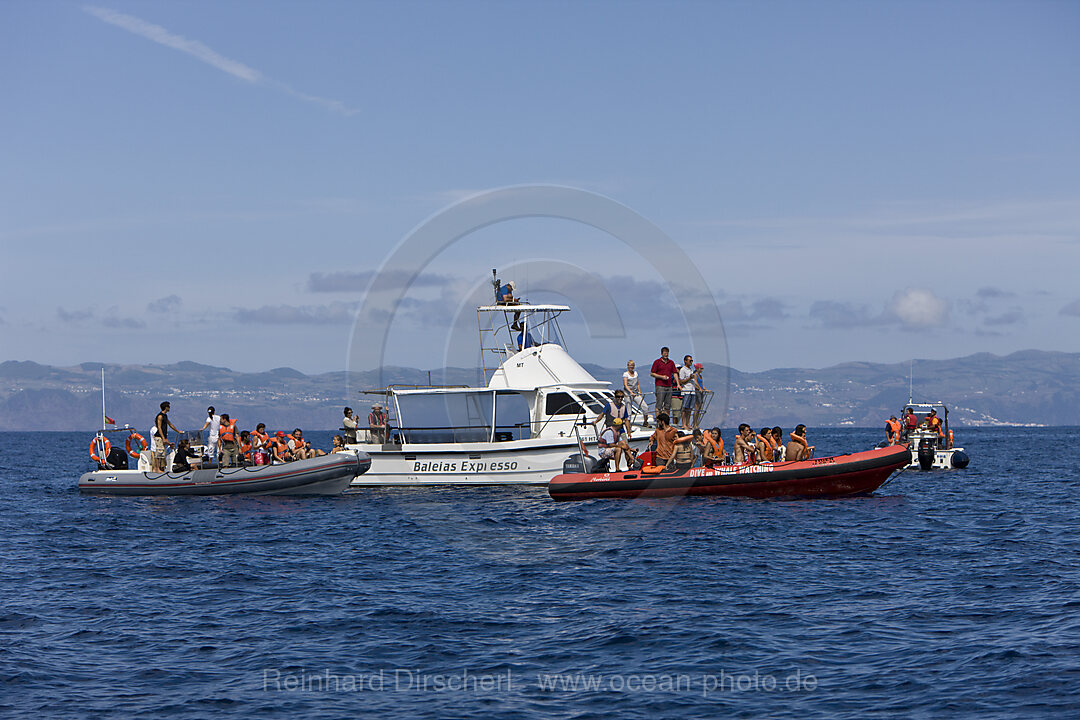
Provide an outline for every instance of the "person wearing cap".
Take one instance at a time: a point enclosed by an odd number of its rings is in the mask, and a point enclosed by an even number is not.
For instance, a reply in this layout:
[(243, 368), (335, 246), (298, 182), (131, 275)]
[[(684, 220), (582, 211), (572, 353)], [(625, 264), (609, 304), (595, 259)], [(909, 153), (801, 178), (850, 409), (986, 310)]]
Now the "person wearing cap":
[(218, 461), (217, 455), (219, 442), (220, 425), (223, 418), (216, 414), (214, 406), (209, 406), (207, 410), (208, 417), (206, 421), (199, 432), (209, 428), (209, 436), (205, 450), (207, 456), (212, 464)]
[[(515, 297), (516, 285), (514, 281), (510, 280), (506, 284), (499, 286), (496, 295), (496, 305), (515, 305), (520, 303), (519, 299)], [(523, 330), (520, 321), (520, 312), (515, 312), (512, 324), (511, 329), (519, 332)]]
[(278, 463), (285, 463), (292, 459), (289, 450), (286, 433), (280, 430), (270, 439), (270, 444), (272, 451), (273, 462)]
[(694, 368), (696, 372), (696, 381), (697, 387), (694, 408), (693, 427), (699, 427), (704, 408), (704, 402), (705, 396), (708, 391), (704, 386), (703, 381), (703, 372), (704, 368), (702, 363), (695, 363)]
[(373, 441), (377, 444), (385, 444), (387, 441), (388, 419), (385, 410), (381, 404), (377, 402), (372, 405), (368, 420), (369, 422), (369, 430), (373, 437)]
[(696, 404), (698, 384), (697, 379), (698, 371), (693, 364), (691, 355), (684, 355), (684, 365), (679, 368), (679, 383), (683, 398), (682, 413), (682, 429), (687, 430), (692, 429), (691, 423), (694, 408)]

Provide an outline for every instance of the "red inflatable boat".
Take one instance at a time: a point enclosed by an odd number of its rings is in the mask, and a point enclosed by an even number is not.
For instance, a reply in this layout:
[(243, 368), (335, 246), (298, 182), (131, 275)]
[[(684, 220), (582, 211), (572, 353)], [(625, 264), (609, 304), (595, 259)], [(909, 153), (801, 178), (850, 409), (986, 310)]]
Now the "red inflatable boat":
[(806, 461), (702, 467), (661, 472), (647, 466), (643, 469), (617, 473), (563, 474), (554, 477), (548, 484), (549, 495), (556, 500), (578, 500), (596, 498), (666, 497), (688, 495), (714, 495), (759, 498), (786, 497), (831, 497), (869, 493), (880, 487), (896, 471), (908, 465), (911, 460), (910, 449), (904, 444), (846, 455), (811, 459)]

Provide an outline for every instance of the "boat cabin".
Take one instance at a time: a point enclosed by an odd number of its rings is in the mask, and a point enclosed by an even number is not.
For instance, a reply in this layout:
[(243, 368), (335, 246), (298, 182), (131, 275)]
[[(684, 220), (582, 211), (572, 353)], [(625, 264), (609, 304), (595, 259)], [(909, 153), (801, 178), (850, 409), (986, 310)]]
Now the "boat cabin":
[[(564, 440), (575, 437), (575, 425), (594, 420), (615, 395), (610, 383), (597, 380), (565, 351), (557, 317), (571, 308), (565, 305), (523, 304), (481, 306), (477, 308), (482, 370), (487, 387), (388, 387), (381, 390), (389, 416), (389, 446)], [(585, 441), (595, 441), (595, 432), (591, 425), (578, 429)], [(360, 443), (376, 441), (371, 432), (359, 432)], [(638, 426), (645, 419), (638, 416)]]

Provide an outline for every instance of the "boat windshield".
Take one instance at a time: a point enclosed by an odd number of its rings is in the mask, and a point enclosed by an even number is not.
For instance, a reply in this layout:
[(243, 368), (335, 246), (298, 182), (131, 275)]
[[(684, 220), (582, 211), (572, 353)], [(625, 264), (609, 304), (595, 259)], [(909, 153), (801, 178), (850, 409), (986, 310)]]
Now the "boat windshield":
[(513, 391), (473, 390), (430, 393), (395, 393), (398, 412), (399, 431), (404, 443), (424, 444), (441, 443), (503, 442), (531, 437), (528, 402), (521, 394)]

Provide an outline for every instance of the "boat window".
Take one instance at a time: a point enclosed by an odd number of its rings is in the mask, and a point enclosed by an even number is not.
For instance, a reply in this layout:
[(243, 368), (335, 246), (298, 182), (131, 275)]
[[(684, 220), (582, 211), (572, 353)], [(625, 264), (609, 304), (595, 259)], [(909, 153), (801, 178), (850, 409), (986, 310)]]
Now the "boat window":
[(501, 391), (496, 394), (496, 422), (494, 440), (497, 442), (514, 440), (527, 439), (531, 437), (530, 419), (530, 409), (527, 399), (521, 394), (517, 392)]
[(583, 393), (580, 394), (587, 406), (595, 413), (601, 413), (606, 402), (602, 397), (598, 397), (591, 393)]
[(483, 442), (491, 440), (492, 392), (457, 393), (422, 393), (397, 395), (397, 401), (400, 412), (399, 427), (404, 442), (415, 443)]
[(584, 411), (580, 404), (569, 393), (563, 392), (553, 392), (546, 395), (545, 410), (547, 415), (578, 415), (583, 413)]

